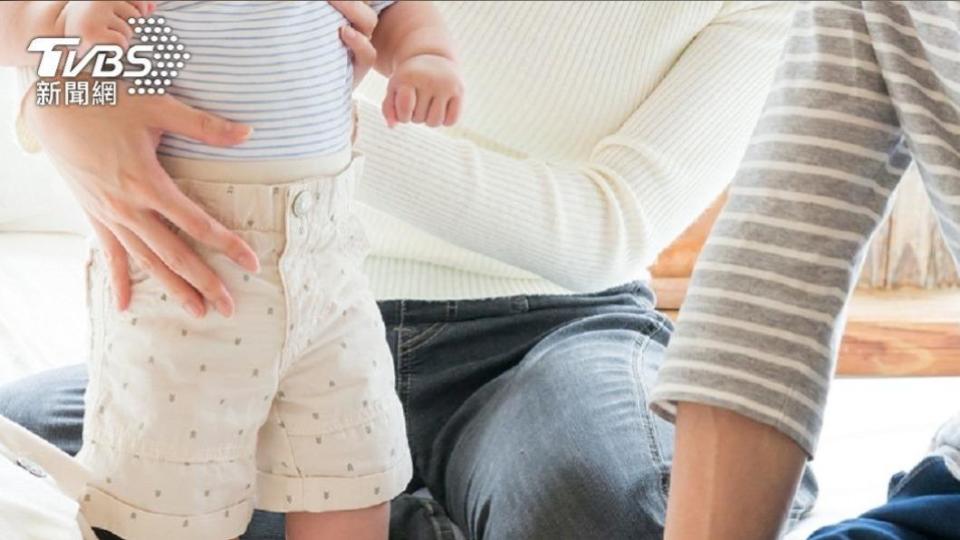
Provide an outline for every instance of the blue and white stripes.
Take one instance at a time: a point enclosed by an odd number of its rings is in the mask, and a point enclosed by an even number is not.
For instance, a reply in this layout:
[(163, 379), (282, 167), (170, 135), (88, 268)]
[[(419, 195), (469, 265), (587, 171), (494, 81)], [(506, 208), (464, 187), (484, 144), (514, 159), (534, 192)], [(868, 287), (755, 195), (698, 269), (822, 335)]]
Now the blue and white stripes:
[[(190, 105), (254, 127), (254, 133), (246, 143), (230, 148), (213, 147), (173, 134), (163, 137), (158, 152), (162, 155), (203, 160), (262, 160), (298, 158), (336, 153), (349, 146), (352, 127), (352, 68), (348, 52), (340, 40), (339, 30), (347, 21), (325, 1), (254, 2), (242, 1), (159, 1), (155, 16), (163, 17), (192, 55), (168, 93)], [(375, 9), (383, 9), (391, 2), (375, 2)]]

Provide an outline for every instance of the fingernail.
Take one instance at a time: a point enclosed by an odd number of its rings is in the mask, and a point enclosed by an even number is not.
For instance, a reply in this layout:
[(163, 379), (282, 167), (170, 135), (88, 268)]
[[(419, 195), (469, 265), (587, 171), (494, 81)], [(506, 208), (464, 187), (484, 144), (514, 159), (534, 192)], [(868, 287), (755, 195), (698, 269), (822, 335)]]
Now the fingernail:
[(353, 37), (356, 35), (356, 31), (351, 27), (350, 26), (346, 26), (344, 27), (343, 28), (343, 32), (349, 37)]
[(239, 257), (239, 261), (242, 267), (252, 272), (259, 272), (259, 262), (257, 257), (253, 255), (249, 254), (244, 254)]
[(225, 317), (230, 317), (233, 312), (233, 307), (232, 303), (226, 299), (221, 298), (216, 301), (215, 304), (218, 312)]
[(244, 140), (248, 140), (253, 133), (253, 127), (248, 125), (229, 123), (224, 126), (224, 132), (232, 136), (237, 136)]
[(204, 315), (203, 308), (198, 304), (194, 302), (187, 302), (183, 304), (183, 307), (195, 317), (198, 318), (202, 318)]

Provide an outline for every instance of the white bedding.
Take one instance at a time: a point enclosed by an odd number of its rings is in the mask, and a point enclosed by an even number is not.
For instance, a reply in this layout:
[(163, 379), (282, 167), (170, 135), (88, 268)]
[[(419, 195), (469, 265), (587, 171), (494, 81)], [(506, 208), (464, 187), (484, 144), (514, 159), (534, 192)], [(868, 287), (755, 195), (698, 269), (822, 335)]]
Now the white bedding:
[(84, 265), (88, 248), (87, 240), (77, 235), (48, 233), (21, 234), (0, 232), (0, 384), (27, 373), (67, 363), (75, 363), (84, 360), (86, 324), (85, 307)]

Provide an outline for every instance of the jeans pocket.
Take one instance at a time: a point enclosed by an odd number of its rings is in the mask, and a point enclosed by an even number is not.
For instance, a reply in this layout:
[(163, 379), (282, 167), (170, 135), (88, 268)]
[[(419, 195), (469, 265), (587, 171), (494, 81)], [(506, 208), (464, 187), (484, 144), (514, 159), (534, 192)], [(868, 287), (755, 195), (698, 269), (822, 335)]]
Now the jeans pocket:
[(401, 335), (401, 340), (399, 344), (399, 350), (401, 354), (406, 355), (414, 354), (419, 350), (430, 343), (444, 331), (448, 327), (448, 323), (442, 322), (436, 322), (430, 324), (404, 328)]

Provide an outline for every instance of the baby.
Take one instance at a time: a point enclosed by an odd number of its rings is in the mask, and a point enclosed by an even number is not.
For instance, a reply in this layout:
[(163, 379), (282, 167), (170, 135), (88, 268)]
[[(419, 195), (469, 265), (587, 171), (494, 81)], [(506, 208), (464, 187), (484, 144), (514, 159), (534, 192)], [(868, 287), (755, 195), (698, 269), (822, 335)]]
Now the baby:
[[(232, 539), (244, 533), (254, 508), (286, 513), (288, 538), (386, 539), (389, 501), (406, 487), (412, 471), (401, 406), (394, 389), (393, 365), (380, 315), (360, 267), (368, 246), (350, 203), (362, 159), (352, 153), (352, 64), (338, 33), (346, 21), (328, 2), (67, 2), (60, 15), (64, 35), (82, 37), (81, 48), (104, 42), (165, 44), (181, 56), (152, 82), (122, 88), (119, 99), (138, 99), (139, 88), (149, 88), (254, 128), (250, 139), (236, 147), (218, 148), (176, 136), (164, 136), (157, 153), (182, 190), (222, 223), (239, 233), (257, 254), (262, 270), (250, 274), (195, 241), (190, 244), (225, 281), (237, 302), (231, 318), (216, 313), (203, 318), (190, 317), (143, 268), (130, 264), (135, 293), (129, 310), (120, 314), (111, 306), (107, 265), (100, 254), (92, 260), (88, 278), (92, 335), (83, 447), (77, 458), (94, 471), (95, 479), (82, 504), (90, 524), (129, 539)], [(377, 67), (391, 78), (383, 109), (388, 122), (419, 121), (433, 125), (452, 124), (459, 114), (462, 86), (448, 37), (430, 2), (370, 2), (381, 17), (372, 40), (379, 52)]]

